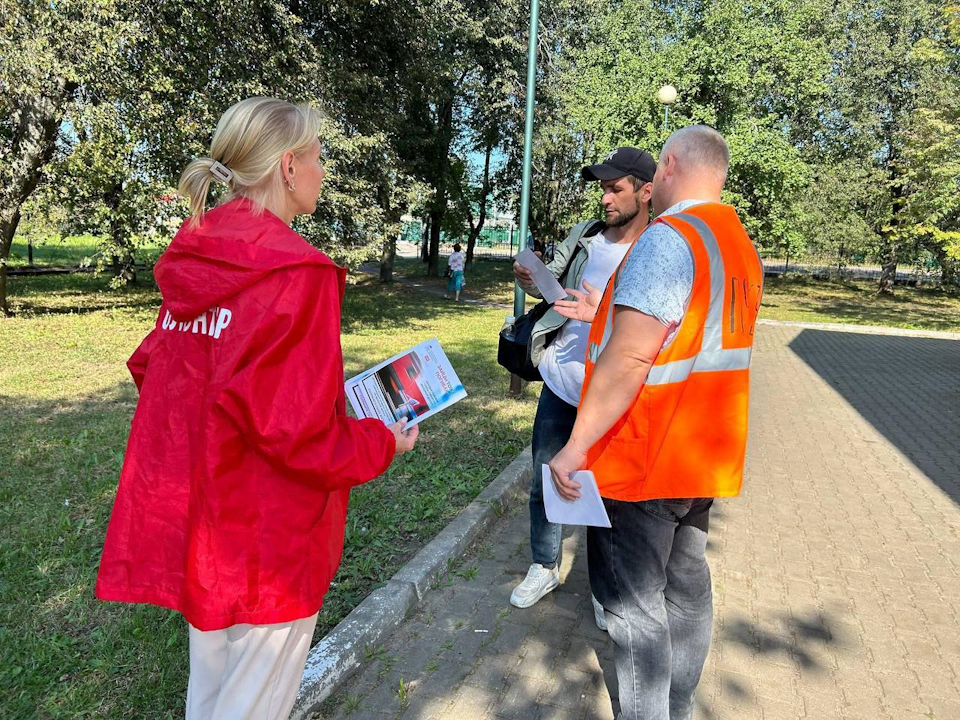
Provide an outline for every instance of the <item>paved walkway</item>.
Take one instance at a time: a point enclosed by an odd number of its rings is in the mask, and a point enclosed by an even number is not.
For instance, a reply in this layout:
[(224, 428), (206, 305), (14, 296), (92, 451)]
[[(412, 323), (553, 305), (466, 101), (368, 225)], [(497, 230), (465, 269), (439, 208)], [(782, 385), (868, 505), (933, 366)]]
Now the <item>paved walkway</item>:
[[(709, 552), (714, 578), (716, 616), (714, 642), (698, 695), (698, 720), (890, 719), (947, 720), (960, 717), (960, 341), (877, 335), (767, 325), (758, 329), (747, 475), (743, 496), (720, 503), (713, 517)], [(583, 532), (566, 532), (562, 586), (530, 610), (517, 610), (508, 605), (508, 596), (527, 568), (527, 520), (522, 497), (473, 553), (382, 648), (370, 648), (366, 666), (344, 686), (318, 718), (428, 720), (613, 718), (616, 693), (609, 640), (592, 625)]]

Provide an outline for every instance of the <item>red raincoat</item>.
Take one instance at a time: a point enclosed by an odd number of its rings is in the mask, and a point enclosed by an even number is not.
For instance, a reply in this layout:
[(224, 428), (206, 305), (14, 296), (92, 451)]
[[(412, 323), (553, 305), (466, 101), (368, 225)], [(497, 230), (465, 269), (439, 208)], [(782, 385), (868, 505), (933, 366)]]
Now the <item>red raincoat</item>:
[(346, 273), (272, 214), (254, 215), (247, 200), (238, 200), (208, 212), (198, 229), (184, 225), (156, 266), (155, 275), (164, 299), (156, 325), (127, 363), (140, 392), (100, 567), (95, 593), (103, 600), (150, 603), (180, 611), (195, 628), (212, 631), (240, 623), (269, 624), (304, 618), (317, 612), (341, 557), (349, 488), (380, 475), (396, 453), (393, 435), (379, 420), (356, 420), (346, 416), (340, 341), (340, 309)]

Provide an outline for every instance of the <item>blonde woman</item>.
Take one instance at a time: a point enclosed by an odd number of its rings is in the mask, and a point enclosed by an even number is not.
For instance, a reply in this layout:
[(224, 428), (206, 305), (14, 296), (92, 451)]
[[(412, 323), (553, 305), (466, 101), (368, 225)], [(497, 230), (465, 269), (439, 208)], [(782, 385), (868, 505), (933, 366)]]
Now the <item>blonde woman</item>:
[[(289, 228), (294, 216), (314, 212), (325, 171), (320, 162), (319, 116), (315, 110), (270, 98), (250, 98), (226, 110), (217, 127), (209, 156), (191, 162), (181, 177), (180, 192), (189, 199), (192, 212), (154, 269), (163, 300), (155, 327), (127, 363), (140, 393), (95, 589), (99, 599), (152, 604), (180, 611), (189, 623), (190, 671), (186, 717), (190, 720), (287, 718), (294, 702), (324, 594), (340, 562), (349, 489), (381, 474), (397, 454), (413, 449), (418, 430), (346, 416), (340, 341), (340, 310), (346, 272)], [(205, 213), (206, 200), (213, 181), (229, 186), (224, 203)]]

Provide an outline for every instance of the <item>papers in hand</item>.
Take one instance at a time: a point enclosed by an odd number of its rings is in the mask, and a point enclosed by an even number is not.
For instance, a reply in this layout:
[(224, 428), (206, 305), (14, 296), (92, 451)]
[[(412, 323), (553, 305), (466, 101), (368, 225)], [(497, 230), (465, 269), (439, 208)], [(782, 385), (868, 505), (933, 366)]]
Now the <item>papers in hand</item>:
[(542, 261), (528, 247), (516, 255), (515, 261), (531, 272), (533, 280), (544, 299), (551, 304), (568, 296), (557, 280)]
[(437, 339), (433, 339), (419, 344), (346, 381), (345, 392), (356, 415), (360, 418), (379, 418), (388, 426), (406, 417), (409, 428), (468, 395)]
[(564, 500), (558, 493), (548, 465), (542, 464), (543, 495), (546, 514), (549, 522), (572, 525), (585, 525), (610, 528), (611, 525), (600, 495), (594, 475), (589, 471), (579, 471), (572, 474), (571, 479), (580, 484), (580, 497), (573, 501)]

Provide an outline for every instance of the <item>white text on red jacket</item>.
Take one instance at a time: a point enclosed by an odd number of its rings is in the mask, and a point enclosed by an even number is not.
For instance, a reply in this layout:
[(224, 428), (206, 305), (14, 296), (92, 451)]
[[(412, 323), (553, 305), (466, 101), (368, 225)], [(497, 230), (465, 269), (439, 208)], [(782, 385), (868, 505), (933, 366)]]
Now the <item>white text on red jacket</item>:
[(218, 339), (223, 331), (230, 323), (232, 319), (232, 313), (229, 309), (214, 307), (200, 315), (192, 321), (177, 322), (168, 311), (164, 315), (161, 326), (165, 330), (176, 330), (182, 332), (190, 332), (194, 334), (203, 334)]

